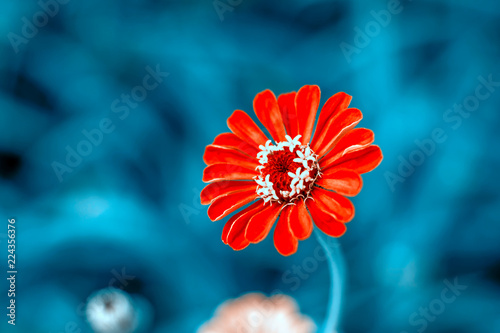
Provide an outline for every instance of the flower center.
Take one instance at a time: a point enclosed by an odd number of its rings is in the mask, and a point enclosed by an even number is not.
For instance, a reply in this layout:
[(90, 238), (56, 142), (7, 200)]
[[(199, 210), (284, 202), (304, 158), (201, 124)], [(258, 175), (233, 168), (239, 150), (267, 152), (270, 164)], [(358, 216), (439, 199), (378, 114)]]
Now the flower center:
[(260, 164), (256, 169), (260, 171), (260, 175), (254, 178), (258, 185), (257, 190), (257, 194), (266, 202), (271, 201), (275, 201), (279, 203), (289, 203), (300, 197), (307, 198), (316, 179), (321, 175), (317, 158), (318, 156), (310, 149), (309, 145), (302, 145), (299, 141), (301, 134), (292, 139), (290, 136), (286, 135), (286, 140), (273, 145), (269, 139), (265, 146), (261, 145), (258, 147), (262, 150), (257, 154)]

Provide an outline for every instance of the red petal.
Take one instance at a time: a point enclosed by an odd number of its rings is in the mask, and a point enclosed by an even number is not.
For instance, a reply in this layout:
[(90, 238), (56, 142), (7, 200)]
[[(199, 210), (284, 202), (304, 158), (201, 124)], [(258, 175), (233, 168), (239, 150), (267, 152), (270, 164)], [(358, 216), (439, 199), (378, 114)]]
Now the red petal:
[(342, 195), (349, 196), (354, 196), (358, 194), (361, 190), (362, 186), (362, 180), (360, 175), (353, 171), (347, 170), (341, 170), (333, 169), (331, 170), (327, 170), (316, 182), (316, 184), (329, 190), (334, 191)]
[(254, 189), (247, 191), (237, 192), (221, 197), (217, 198), (213, 201), (208, 209), (208, 215), (211, 220), (214, 221), (220, 220), (237, 209), (249, 203), (257, 198), (256, 191)]
[(210, 182), (226, 180), (251, 180), (258, 175), (257, 171), (239, 166), (231, 164), (216, 164), (205, 167), (203, 174), (203, 182)]
[(298, 124), (299, 134), (302, 134), (301, 141), (304, 145), (305, 144), (309, 143), (311, 138), (317, 111), (319, 105), (320, 99), (320, 90), (318, 86), (314, 85), (306, 85), (301, 88), (298, 92), (296, 96), (296, 101), (295, 101), (298, 119)]
[(307, 211), (304, 201), (300, 199), (296, 201), (296, 205), (292, 205), (290, 216), (290, 227), (294, 236), (300, 240), (306, 239), (311, 235), (313, 228), (313, 224), (309, 214)]
[(244, 248), (249, 245), (249, 241), (244, 237), (247, 224), (249, 220), (254, 214), (255, 211), (261, 209), (263, 202), (262, 200), (258, 200), (258, 201), (241, 211), (232, 216), (226, 224), (225, 224), (222, 235), (222, 239), (224, 243), (229, 245), (235, 250), (240, 250)]
[(321, 157), (328, 152), (339, 139), (360, 122), (362, 118), (362, 114), (360, 110), (352, 108), (341, 111), (332, 117), (324, 127), (321, 133), (316, 134), (313, 141), (311, 144), (311, 148)]
[(245, 234), (245, 238), (252, 243), (256, 243), (261, 241), (266, 237), (279, 214), (282, 208), (282, 205), (274, 203), (262, 209), (251, 218), (246, 228)]
[(202, 190), (200, 195), (201, 199), (201, 203), (204, 205), (208, 204), (218, 197), (230, 194), (231, 193), (245, 191), (252, 189), (256, 190), (257, 186), (254, 181), (222, 181), (209, 184)]
[(266, 136), (261, 130), (255, 123), (248, 114), (241, 110), (237, 110), (228, 118), (227, 122), (228, 126), (234, 134), (244, 141), (248, 143), (257, 148), (261, 145), (265, 145), (268, 140)]
[(250, 156), (242, 152), (232, 148), (222, 147), (223, 146), (208, 145), (205, 150), (204, 156), (203, 157), (204, 161), (207, 165), (220, 164), (224, 163), (237, 165), (251, 169), (254, 169), (261, 164), (259, 164), (256, 158)]
[(314, 136), (318, 136), (318, 134), (322, 132), (322, 130), (327, 123), (330, 118), (335, 115), (339, 112), (343, 110), (347, 109), (353, 97), (343, 92), (339, 92), (329, 98), (322, 108), (320, 113), (316, 127)]
[(278, 99), (278, 103), (284, 124), (288, 135), (293, 138), (298, 135), (298, 126), (296, 109), (295, 104), (296, 92), (290, 92), (292, 93), (287, 93), (279, 95)]
[(266, 90), (258, 94), (257, 94), (254, 100), (254, 110), (258, 118), (270, 133), (273, 139), (277, 142), (286, 141), (285, 135), (286, 135), (284, 124), (276, 98), (272, 91)]
[(213, 145), (223, 146), (237, 149), (255, 158), (260, 151), (260, 150), (255, 148), (239, 138), (233, 133), (222, 133), (217, 136), (214, 141)]
[(337, 160), (333, 163), (329, 165), (325, 165), (323, 171), (337, 169), (346, 169), (351, 170), (359, 174), (365, 173), (373, 170), (379, 165), (383, 158), (382, 152), (379, 147), (375, 145), (371, 145), (371, 146), (352, 152), (346, 154)]
[(354, 206), (350, 200), (341, 195), (337, 193), (328, 191), (317, 187), (315, 187), (311, 193), (311, 195), (318, 206), (326, 213), (332, 216), (336, 220), (340, 222), (346, 223), (352, 220), (355, 213)]
[(288, 205), (283, 211), (277, 223), (276, 227), (274, 231), (274, 242), (275, 246), (279, 253), (284, 256), (288, 256), (296, 252), (298, 247), (298, 240), (294, 236), (291, 231), (289, 223), (290, 214), (294, 206)]
[(320, 161), (320, 166), (327, 166), (332, 163), (337, 159), (347, 153), (353, 151), (361, 149), (373, 143), (374, 139), (374, 134), (371, 130), (363, 128), (357, 128), (352, 130), (342, 137), (329, 153), (324, 156)]
[(342, 236), (345, 232), (346, 228), (345, 224), (337, 221), (330, 215), (326, 213), (318, 206), (314, 200), (307, 200), (307, 207), (317, 227), (322, 231), (328, 235), (334, 237), (338, 237)]

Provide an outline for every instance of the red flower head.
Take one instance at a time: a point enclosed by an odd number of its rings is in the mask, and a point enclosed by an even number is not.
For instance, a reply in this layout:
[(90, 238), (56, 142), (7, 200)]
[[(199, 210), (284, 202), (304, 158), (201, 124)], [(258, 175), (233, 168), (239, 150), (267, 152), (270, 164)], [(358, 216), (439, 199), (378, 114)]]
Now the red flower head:
[(361, 110), (348, 107), (352, 97), (342, 92), (329, 98), (321, 110), (314, 134), (313, 130), (320, 99), (320, 88), (314, 85), (306, 85), (297, 92), (282, 94), (277, 98), (269, 89), (259, 93), (254, 100), (254, 108), (256, 115), (275, 141), (270, 141), (245, 111), (237, 110), (226, 121), (232, 133), (224, 133), (217, 136), (212, 144), (206, 147), (204, 161), (208, 166), (204, 169), (203, 181), (209, 183), (201, 193), (201, 204), (210, 204), (208, 215), (213, 222), (221, 219), (253, 201), (249, 206), (233, 215), (223, 228), (222, 241), (236, 250), (241, 250), (250, 244), (259, 242), (267, 236), (276, 220), (278, 220), (274, 233), (274, 244), (280, 254), (289, 256), (297, 251), (298, 241), (309, 237), (313, 228), (313, 221), (318, 228), (330, 236), (339, 237), (347, 231), (345, 224), (354, 218), (354, 205), (344, 196), (355, 196), (360, 192), (362, 185), (360, 174), (373, 170), (382, 161), (382, 152), (378, 146), (372, 145), (375, 136), (371, 130), (362, 128), (353, 129), (362, 119)]

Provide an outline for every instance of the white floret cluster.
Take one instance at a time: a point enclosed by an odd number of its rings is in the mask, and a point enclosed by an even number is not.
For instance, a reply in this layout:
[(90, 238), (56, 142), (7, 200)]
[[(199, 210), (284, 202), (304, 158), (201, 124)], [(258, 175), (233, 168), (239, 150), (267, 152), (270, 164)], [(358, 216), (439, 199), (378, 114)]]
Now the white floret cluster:
[(293, 140), (288, 134), (286, 137), (287, 141), (280, 142), (276, 145), (272, 144), (271, 140), (268, 140), (265, 145), (258, 146), (261, 150), (257, 155), (260, 164), (256, 169), (262, 173), (254, 178), (258, 185), (257, 193), (265, 202), (272, 201), (281, 201), (277, 194), (270, 179), (270, 174), (264, 175), (262, 172), (268, 162), (268, 156), (273, 153), (289, 149), (291, 153), (295, 152), (296, 156), (292, 161), (303, 165), (292, 172), (288, 172), (288, 176), (292, 179), (290, 185), (290, 190), (281, 190), (280, 193), (283, 198), (291, 199), (305, 194), (309, 189), (307, 183), (313, 181), (312, 175), (318, 168), (317, 155), (312, 151), (308, 145), (302, 145), (300, 141), (301, 135), (297, 135)]

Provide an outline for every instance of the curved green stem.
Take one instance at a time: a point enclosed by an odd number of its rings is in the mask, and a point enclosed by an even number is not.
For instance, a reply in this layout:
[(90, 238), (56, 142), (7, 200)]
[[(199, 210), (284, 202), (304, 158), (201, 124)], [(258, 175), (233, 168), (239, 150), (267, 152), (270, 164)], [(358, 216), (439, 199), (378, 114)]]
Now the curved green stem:
[(325, 333), (337, 333), (341, 307), (342, 297), (343, 278), (341, 272), (341, 267), (343, 263), (342, 255), (340, 249), (340, 244), (338, 243), (336, 238), (329, 238), (328, 242), (324, 239), (329, 236), (325, 236), (322, 232), (315, 229), (316, 236), (320, 245), (324, 248), (328, 263), (331, 276), (330, 298), (327, 313), (327, 317), (322, 327), (318, 332)]

